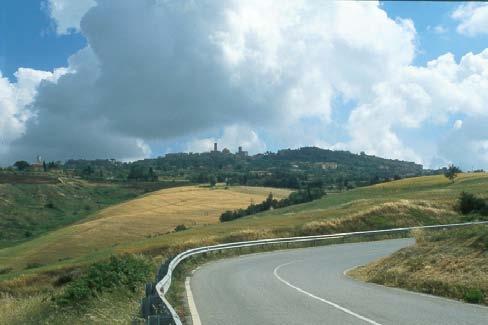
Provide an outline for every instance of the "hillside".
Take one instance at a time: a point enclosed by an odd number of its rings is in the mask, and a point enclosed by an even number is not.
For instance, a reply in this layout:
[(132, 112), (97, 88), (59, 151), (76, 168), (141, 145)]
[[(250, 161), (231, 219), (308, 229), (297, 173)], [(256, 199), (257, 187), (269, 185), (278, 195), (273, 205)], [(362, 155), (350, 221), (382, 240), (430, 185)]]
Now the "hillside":
[(488, 226), (478, 226), (463, 229), (429, 233), (429, 232), (418, 231), (414, 234), (416, 238), (416, 245), (401, 250), (388, 257), (351, 271), (350, 275), (359, 279), (384, 285), (405, 288), (410, 290), (462, 300), (467, 302), (488, 304)]
[(134, 198), (147, 190), (143, 186), (137, 187), (125, 184), (115, 183), (95, 183), (78, 179), (53, 177), (46, 175), (38, 176), (0, 173), (0, 229), (0, 247), (10, 245), (36, 237), (50, 230), (55, 229), (80, 220), (97, 211), (114, 204)]
[(227, 189), (220, 187), (213, 189), (206, 187), (186, 186), (166, 189), (146, 194), (139, 198), (101, 210), (82, 222), (51, 232), (38, 238), (16, 246), (0, 250), (0, 264), (13, 270), (21, 270), (31, 265), (41, 266), (60, 261), (68, 262), (72, 259), (79, 258), (123, 244), (139, 241), (147, 238), (160, 237), (173, 231), (177, 225), (184, 225), (188, 227), (216, 223), (221, 213), (227, 210), (246, 207), (252, 202), (262, 202), (271, 191), (276, 198), (283, 198), (289, 194), (289, 190), (252, 187), (231, 187)]
[[(461, 191), (467, 191), (488, 196), (488, 174), (484, 173), (460, 174), (456, 182), (452, 184), (443, 176), (430, 176), (406, 179), (357, 189), (337, 194), (330, 194), (322, 199), (307, 203), (274, 210), (250, 216), (231, 222), (212, 224), (183, 231), (157, 235), (173, 229), (175, 222), (171, 222), (171, 227), (165, 226), (148, 227), (142, 222), (136, 222), (129, 217), (129, 225), (121, 228), (117, 222), (112, 223), (113, 228), (104, 222), (117, 219), (94, 218), (86, 223), (64, 228), (32, 241), (10, 248), (0, 250), (0, 262), (7, 267), (21, 268), (28, 264), (36, 263), (47, 264), (39, 268), (26, 270), (22, 272), (32, 273), (63, 268), (72, 265), (84, 264), (108, 256), (113, 253), (132, 252), (156, 255), (197, 245), (229, 241), (284, 235), (298, 235), (385, 228), (410, 225), (456, 222), (466, 220), (465, 216), (458, 214), (454, 209), (454, 203)], [(113, 245), (104, 245), (102, 249), (93, 251), (89, 248), (91, 244), (81, 240), (81, 253), (60, 254), (51, 252), (78, 251), (77, 244), (71, 248), (62, 244), (62, 238), (82, 238), (86, 231), (96, 233), (96, 227), (89, 226), (99, 223), (109, 230)], [(224, 205), (221, 193), (207, 189), (210, 194), (217, 194), (208, 201)], [(184, 206), (199, 211), (205, 211), (206, 207), (193, 205), (187, 199)], [(133, 236), (132, 233), (140, 227), (151, 231)], [(123, 243), (118, 238), (125, 235), (132, 240)], [(244, 207), (250, 202), (248, 197), (241, 202)], [(82, 232), (76, 231), (80, 227), (87, 230)], [(222, 211), (228, 207), (222, 207)]]

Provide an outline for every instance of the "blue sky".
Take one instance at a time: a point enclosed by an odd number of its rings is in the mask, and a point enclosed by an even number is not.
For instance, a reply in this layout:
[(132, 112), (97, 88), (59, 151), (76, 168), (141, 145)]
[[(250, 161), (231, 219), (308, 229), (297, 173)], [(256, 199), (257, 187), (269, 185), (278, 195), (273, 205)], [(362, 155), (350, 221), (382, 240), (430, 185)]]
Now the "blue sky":
[[(11, 101), (0, 104), (0, 110), (7, 118), (0, 132), (0, 154), (4, 154), (3, 162), (36, 150), (57, 160), (73, 156), (93, 158), (107, 153), (105, 158), (132, 159), (184, 150), (203, 151), (215, 140), (232, 149), (242, 143), (252, 152), (310, 145), (368, 153), (420, 162), (432, 168), (452, 162), (465, 166), (488, 168), (488, 139), (479, 126), (479, 132), (467, 131), (461, 125), (476, 125), (485, 119), (483, 88), (471, 91), (481, 97), (472, 100), (463, 93), (479, 68), (478, 62), (485, 60), (481, 53), (488, 46), (488, 33), (481, 17), (488, 12), (481, 4), (470, 5), (454, 2), (383, 2), (371, 11), (371, 3), (336, 3), (316, 14), (322, 21), (337, 19), (347, 21), (343, 30), (329, 31), (335, 50), (319, 47), (318, 42), (304, 43), (309, 49), (300, 55), (299, 46), (275, 56), (281, 49), (273, 47), (276, 40), (270, 30), (281, 29), (295, 7), (279, 10), (276, 17), (263, 17), (265, 24), (238, 15), (254, 11), (257, 4), (237, 4), (224, 10), (230, 2), (199, 3), (197, 12), (183, 14), (173, 7), (154, 7), (151, 1), (107, 3), (90, 11), (83, 28), (90, 42), (79, 31), (80, 20), (96, 0), (81, 0), (75, 3), (65, 0), (5, 0), (0, 7), (0, 71), (14, 90)], [(65, 138), (72, 142), (54, 145), (49, 134), (54, 128), (59, 133), (73, 131), (59, 127), (73, 118), (84, 120), (87, 110), (92, 110), (93, 119), (80, 126), (79, 133), (94, 129), (92, 142), (101, 144), (97, 149), (70, 133)], [(286, 32), (281, 37), (293, 47), (300, 41), (320, 37), (311, 25), (296, 34)], [(88, 96), (68, 92), (88, 87), (84, 82), (101, 72), (101, 79), (93, 81), (96, 86)], [(459, 70), (464, 79), (440, 80), (447, 68)], [(462, 138), (469, 151), (447, 150), (445, 144), (457, 141)], [(437, 90), (431, 86), (432, 81), (445, 83), (457, 97)], [(226, 15), (217, 13), (233, 11), (241, 20), (237, 26), (234, 20), (220, 21)], [(471, 52), (475, 55), (467, 66), (458, 66), (461, 58)], [(219, 43), (223, 52), (214, 52), (203, 40)], [(377, 35), (364, 34), (364, 39), (353, 36), (371, 27)], [(187, 51), (200, 46), (207, 57)], [(29, 68), (19, 80), (14, 75), (20, 68)], [(182, 52), (172, 57), (165, 57), (169, 48)], [(223, 54), (223, 62), (204, 61)], [(47, 80), (50, 85), (37, 92), (42, 80)], [(73, 143), (79, 143), (80, 154), (71, 150)], [(144, 23), (155, 18), (153, 23), (156, 33)], [(188, 76), (196, 76), (195, 84), (187, 84)], [(435, 60), (434, 68), (425, 69), (427, 62)], [(137, 110), (143, 110), (145, 117), (138, 121)], [(351, 17), (343, 16), (340, 12), (351, 9)], [(218, 79), (234, 74), (241, 79)], [(387, 19), (377, 14), (383, 10), (389, 15)], [(193, 31), (200, 22), (204, 31)], [(453, 53), (454, 61), (447, 58), (445, 53)], [(308, 53), (322, 53), (316, 57), (308, 57)], [(24, 145), (25, 151), (11, 150)], [(182, 77), (188, 68), (193, 74)], [(19, 100), (16, 91), (27, 97)], [(91, 96), (100, 102), (90, 104)], [(277, 74), (282, 80), (275, 85)], [(455, 19), (453, 12), (462, 11)], [(251, 32), (255, 38), (247, 40)]]
[(74, 33), (67, 35), (56, 35), (54, 24), (45, 7), (44, 1), (34, 0), (19, 1), (15, 0), (6, 0), (1, 3), (0, 20), (0, 69), (3, 75), (12, 80), (14, 72), (20, 67), (28, 67), (39, 70), (50, 70), (62, 66), (66, 66), (68, 57), (86, 45), (86, 41), (80, 33)]
[[(397, 2), (383, 2), (382, 6), (391, 18), (399, 17), (412, 19), (415, 25), (418, 35), (418, 42), (419, 50), (415, 59), (414, 63), (418, 65), (423, 65), (427, 62), (447, 52), (453, 53), (457, 59), (468, 52), (472, 52), (477, 53), (485, 49), (488, 42), (488, 35), (480, 35), (476, 37), (466, 37), (455, 32), (457, 24), (451, 17), (452, 12), (461, 4), (458, 2), (444, 2), (440, 1), (420, 2), (401, 1)], [(435, 33), (435, 26), (441, 26), (446, 29), (446, 33)]]

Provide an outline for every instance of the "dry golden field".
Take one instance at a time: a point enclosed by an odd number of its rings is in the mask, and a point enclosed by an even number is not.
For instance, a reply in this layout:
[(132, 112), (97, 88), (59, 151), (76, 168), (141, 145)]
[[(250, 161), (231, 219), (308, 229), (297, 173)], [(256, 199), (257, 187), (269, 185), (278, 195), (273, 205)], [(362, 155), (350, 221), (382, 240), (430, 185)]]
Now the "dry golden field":
[(104, 209), (82, 222), (55, 231), (20, 245), (0, 251), (0, 263), (15, 270), (25, 268), (28, 263), (46, 264), (79, 257), (88, 254), (95, 254), (100, 250), (121, 244), (162, 235), (173, 231), (177, 225), (182, 224), (188, 227), (217, 223), (220, 215), (223, 211), (247, 207), (251, 202), (258, 203), (264, 200), (271, 191), (276, 198), (282, 198), (288, 196), (289, 190), (259, 187), (219, 187), (212, 189), (207, 187), (185, 186), (156, 191), (139, 198)]

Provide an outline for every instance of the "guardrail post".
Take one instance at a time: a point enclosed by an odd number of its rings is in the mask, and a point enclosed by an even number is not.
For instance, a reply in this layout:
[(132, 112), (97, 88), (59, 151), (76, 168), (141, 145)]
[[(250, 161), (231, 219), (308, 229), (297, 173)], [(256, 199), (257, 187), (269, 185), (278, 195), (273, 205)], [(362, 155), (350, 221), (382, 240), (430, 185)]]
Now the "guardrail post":
[(148, 317), (146, 324), (149, 325), (174, 325), (175, 323), (171, 317), (166, 315), (152, 315)]
[(145, 296), (148, 297), (156, 293), (155, 284), (152, 282), (147, 282), (145, 286)]

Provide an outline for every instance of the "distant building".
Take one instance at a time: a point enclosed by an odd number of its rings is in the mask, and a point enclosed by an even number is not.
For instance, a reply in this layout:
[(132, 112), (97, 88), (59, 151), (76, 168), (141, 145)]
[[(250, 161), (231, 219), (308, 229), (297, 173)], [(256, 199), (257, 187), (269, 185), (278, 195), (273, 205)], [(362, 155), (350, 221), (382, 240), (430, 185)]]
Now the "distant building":
[(324, 163), (319, 163), (320, 168), (322, 168), (324, 170), (334, 170), (338, 168), (338, 164), (334, 162), (326, 162)]
[(166, 155), (165, 153), (165, 158), (182, 158), (188, 156), (188, 154), (186, 153), (167, 153)]
[(242, 157), (248, 156), (248, 152), (247, 151), (243, 151), (242, 148), (242, 146), (239, 146), (238, 149), (237, 155), (239, 156), (243, 156)]
[(230, 150), (226, 148), (225, 147), (222, 151), (222, 153), (226, 154), (230, 154)]
[(35, 162), (30, 165), (30, 169), (33, 171), (43, 171), (44, 169), (44, 162), (41, 156), (39, 155), (38, 155)]
[(216, 152), (218, 151), (218, 146), (217, 142), (214, 143), (214, 147), (213, 151)]

